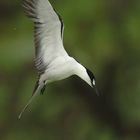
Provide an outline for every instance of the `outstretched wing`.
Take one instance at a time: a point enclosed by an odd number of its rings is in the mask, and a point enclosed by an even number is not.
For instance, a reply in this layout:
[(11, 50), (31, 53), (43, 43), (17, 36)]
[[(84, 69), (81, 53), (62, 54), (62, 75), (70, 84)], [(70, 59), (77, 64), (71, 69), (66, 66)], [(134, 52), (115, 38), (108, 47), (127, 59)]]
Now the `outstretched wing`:
[(35, 64), (38, 70), (39, 74), (43, 73), (47, 66), (56, 58), (61, 55), (62, 56), (66, 56), (67, 54), (68, 53), (64, 50), (63, 43), (63, 32), (64, 28), (63, 23), (61, 18), (55, 11), (48, 0), (23, 0), (23, 6), (28, 17), (34, 22), (35, 30), (35, 47), (36, 53)]

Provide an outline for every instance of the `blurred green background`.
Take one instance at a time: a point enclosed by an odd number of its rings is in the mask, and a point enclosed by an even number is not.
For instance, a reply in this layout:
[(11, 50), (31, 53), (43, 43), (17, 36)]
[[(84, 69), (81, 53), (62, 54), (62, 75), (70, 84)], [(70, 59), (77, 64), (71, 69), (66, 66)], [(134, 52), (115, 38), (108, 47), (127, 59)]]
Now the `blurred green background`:
[(39, 96), (31, 105), (29, 109), (25, 113), (21, 120), (16, 119), (19, 113), (31, 95), (37, 76), (37, 72), (34, 66), (34, 53), (33, 30), (33, 24), (24, 14), (21, 5), (21, 0), (0, 0), (0, 140), (80, 140), (140, 140), (140, 1), (138, 0), (80, 0), (50, 0), (53, 5), (62, 17), (65, 23), (64, 46), (69, 53), (84, 65), (93, 71), (96, 76), (98, 87), (101, 95), (97, 97), (94, 90), (92, 89), (80, 79), (74, 76), (62, 81), (47, 85), (46, 90), (43, 96)]

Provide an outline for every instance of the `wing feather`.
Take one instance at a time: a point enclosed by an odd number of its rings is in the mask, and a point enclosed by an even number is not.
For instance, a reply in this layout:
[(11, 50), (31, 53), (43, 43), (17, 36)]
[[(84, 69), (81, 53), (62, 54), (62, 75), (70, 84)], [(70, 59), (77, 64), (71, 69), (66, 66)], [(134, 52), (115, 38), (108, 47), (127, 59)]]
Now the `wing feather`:
[(57, 57), (61, 55), (62, 56), (68, 55), (63, 46), (63, 32), (64, 28), (62, 20), (59, 14), (57, 14), (53, 8), (48, 0), (23, 0), (23, 6), (25, 10), (26, 15), (34, 22), (35, 31), (34, 35), (35, 41), (35, 51), (36, 56), (35, 60), (35, 64), (38, 70), (39, 74), (43, 73), (47, 66)]

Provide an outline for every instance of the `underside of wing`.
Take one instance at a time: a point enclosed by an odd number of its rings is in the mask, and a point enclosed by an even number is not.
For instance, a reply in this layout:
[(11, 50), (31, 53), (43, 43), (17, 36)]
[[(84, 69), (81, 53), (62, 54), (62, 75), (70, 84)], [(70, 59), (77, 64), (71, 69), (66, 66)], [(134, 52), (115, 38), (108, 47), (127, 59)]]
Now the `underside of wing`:
[(35, 30), (35, 38), (36, 56), (35, 63), (37, 68), (39, 72), (39, 74), (43, 73), (46, 68), (57, 56), (62, 55), (67, 55), (67, 54), (63, 47), (63, 30), (64, 28), (62, 20), (60, 16), (60, 15), (57, 14), (51, 5), (48, 0), (23, 0), (23, 6), (28, 17), (34, 22)]

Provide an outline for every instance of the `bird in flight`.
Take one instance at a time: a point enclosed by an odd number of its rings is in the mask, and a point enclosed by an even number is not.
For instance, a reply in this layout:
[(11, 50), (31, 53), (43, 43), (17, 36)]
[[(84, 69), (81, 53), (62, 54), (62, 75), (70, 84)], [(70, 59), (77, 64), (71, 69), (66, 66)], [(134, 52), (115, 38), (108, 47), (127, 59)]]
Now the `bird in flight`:
[(88, 69), (75, 60), (73, 57), (69, 56), (65, 49), (64, 48), (63, 43), (63, 39), (64, 25), (62, 19), (58, 13), (53, 8), (48, 0), (23, 0), (23, 4), (24, 10), (26, 14), (34, 23), (35, 31), (34, 29), (35, 45), (35, 65), (37, 69), (38, 73), (38, 79), (35, 86), (33, 93), (30, 99), (19, 115), (19, 119), (20, 119), (23, 113), (28, 106), (36, 95), (37, 95), (44, 92), (46, 84), (67, 78), (73, 75), (77, 75), (78, 76), (93, 88), (95, 88), (96, 90), (95, 78), (92, 72)]

